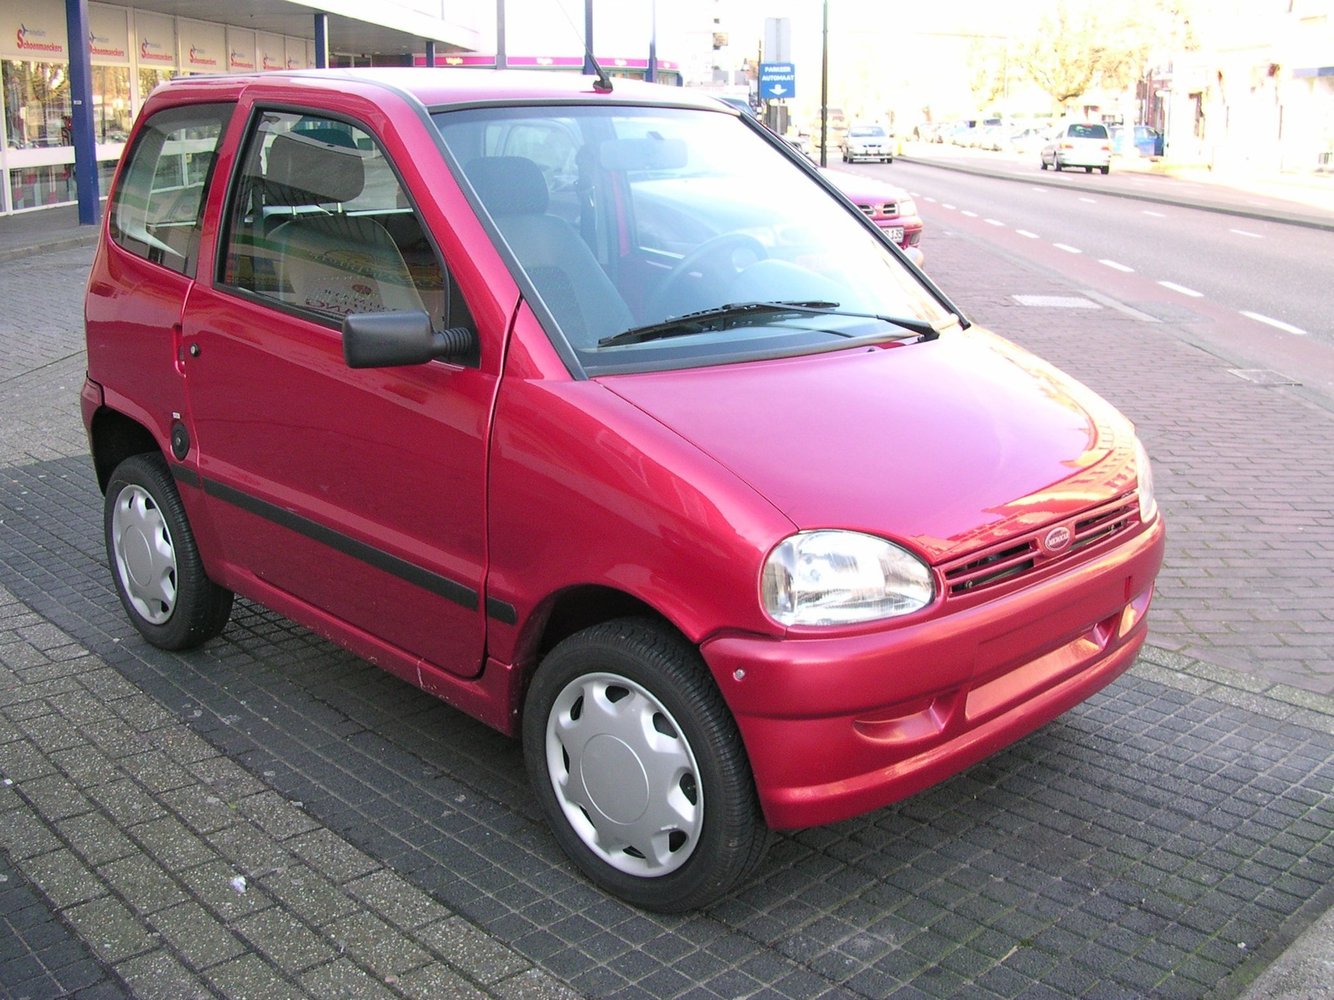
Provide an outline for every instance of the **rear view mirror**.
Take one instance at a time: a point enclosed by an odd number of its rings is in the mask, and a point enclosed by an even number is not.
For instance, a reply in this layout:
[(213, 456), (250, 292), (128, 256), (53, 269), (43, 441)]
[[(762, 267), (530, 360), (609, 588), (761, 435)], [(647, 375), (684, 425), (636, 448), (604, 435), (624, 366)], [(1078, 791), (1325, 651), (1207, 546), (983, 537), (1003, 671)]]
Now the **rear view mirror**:
[(612, 139), (601, 143), (599, 149), (599, 162), (604, 169), (620, 171), (673, 170), (684, 168), (687, 162), (687, 148), (683, 140), (657, 137)]

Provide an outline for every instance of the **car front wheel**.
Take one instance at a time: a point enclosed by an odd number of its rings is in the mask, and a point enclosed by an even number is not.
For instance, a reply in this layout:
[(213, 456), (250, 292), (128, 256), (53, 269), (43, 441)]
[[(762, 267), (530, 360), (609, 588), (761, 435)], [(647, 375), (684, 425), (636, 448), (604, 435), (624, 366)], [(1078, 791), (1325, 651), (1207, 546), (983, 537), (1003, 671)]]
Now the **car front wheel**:
[(648, 620), (626, 619), (595, 625), (562, 641), (544, 658), (527, 693), (522, 729), (525, 760), (537, 797), (562, 849), (594, 883), (633, 904), (651, 910), (673, 912), (705, 906), (735, 888), (762, 859), (768, 839), (749, 766), (735, 723), (696, 649), (672, 629)]
[(207, 578), (179, 495), (163, 458), (155, 453), (127, 457), (113, 472), (105, 494), (104, 526), (107, 551), (117, 592), (132, 623), (150, 643), (163, 649), (180, 650), (196, 647), (221, 632), (230, 616), (234, 595)]

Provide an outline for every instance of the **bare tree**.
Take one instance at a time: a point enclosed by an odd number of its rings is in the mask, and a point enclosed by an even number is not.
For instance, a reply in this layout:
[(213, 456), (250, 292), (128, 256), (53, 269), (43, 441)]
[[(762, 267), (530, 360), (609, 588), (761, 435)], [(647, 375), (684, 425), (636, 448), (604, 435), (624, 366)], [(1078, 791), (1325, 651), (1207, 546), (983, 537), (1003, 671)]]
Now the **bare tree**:
[(1110, 5), (1098, 5), (1060, 0), (1042, 18), (1035, 34), (1015, 51), (1015, 65), (1063, 106), (1096, 85), (1119, 90), (1140, 77), (1151, 52), (1169, 40), (1180, 41), (1189, 33), (1189, 0), (1141, 0)]
[(966, 57), (967, 81), (976, 101), (976, 109), (984, 112), (990, 109), (994, 101), (1005, 93), (1008, 68), (1004, 42), (977, 36), (970, 40)]

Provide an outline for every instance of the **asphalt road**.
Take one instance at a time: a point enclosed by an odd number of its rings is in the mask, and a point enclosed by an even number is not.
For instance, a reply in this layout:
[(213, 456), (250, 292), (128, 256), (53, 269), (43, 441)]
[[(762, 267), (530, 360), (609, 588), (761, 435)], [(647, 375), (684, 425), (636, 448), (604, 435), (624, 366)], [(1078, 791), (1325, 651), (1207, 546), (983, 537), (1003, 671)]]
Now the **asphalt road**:
[(1056, 174), (1005, 166), (1007, 176), (990, 177), (900, 161), (892, 165), (839, 167), (888, 180), (914, 192), (927, 227), (923, 243), (930, 271), (932, 231), (953, 227), (1003, 253), (1062, 275), (1122, 306), (1167, 325), (1188, 341), (1204, 345), (1241, 367), (1261, 369), (1299, 380), (1334, 404), (1334, 301), (1327, 292), (1334, 283), (1334, 231), (1166, 204), (1152, 199), (1156, 178), (1134, 178), (1145, 186), (1145, 200), (1107, 193), (1107, 179), (1098, 173)]

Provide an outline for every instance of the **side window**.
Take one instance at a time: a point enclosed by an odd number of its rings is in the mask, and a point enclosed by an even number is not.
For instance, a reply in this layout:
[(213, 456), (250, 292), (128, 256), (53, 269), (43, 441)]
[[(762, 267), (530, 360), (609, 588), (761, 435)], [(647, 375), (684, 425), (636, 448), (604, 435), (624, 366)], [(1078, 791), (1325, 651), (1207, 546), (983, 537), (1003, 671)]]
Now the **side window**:
[(246, 143), (243, 168), (230, 205), (221, 283), (306, 313), (332, 326), (340, 326), (343, 317), (353, 313), (426, 310), (436, 328), (473, 325), (455, 285), (448, 281), (440, 260), (387, 157), (368, 131), (345, 121), (287, 112), (265, 112), (258, 115)]
[(217, 149), (235, 105), (211, 104), (168, 109), (156, 114), (141, 128), (110, 206), (109, 226), (112, 239), (124, 249), (177, 272), (194, 276), (205, 193)]

